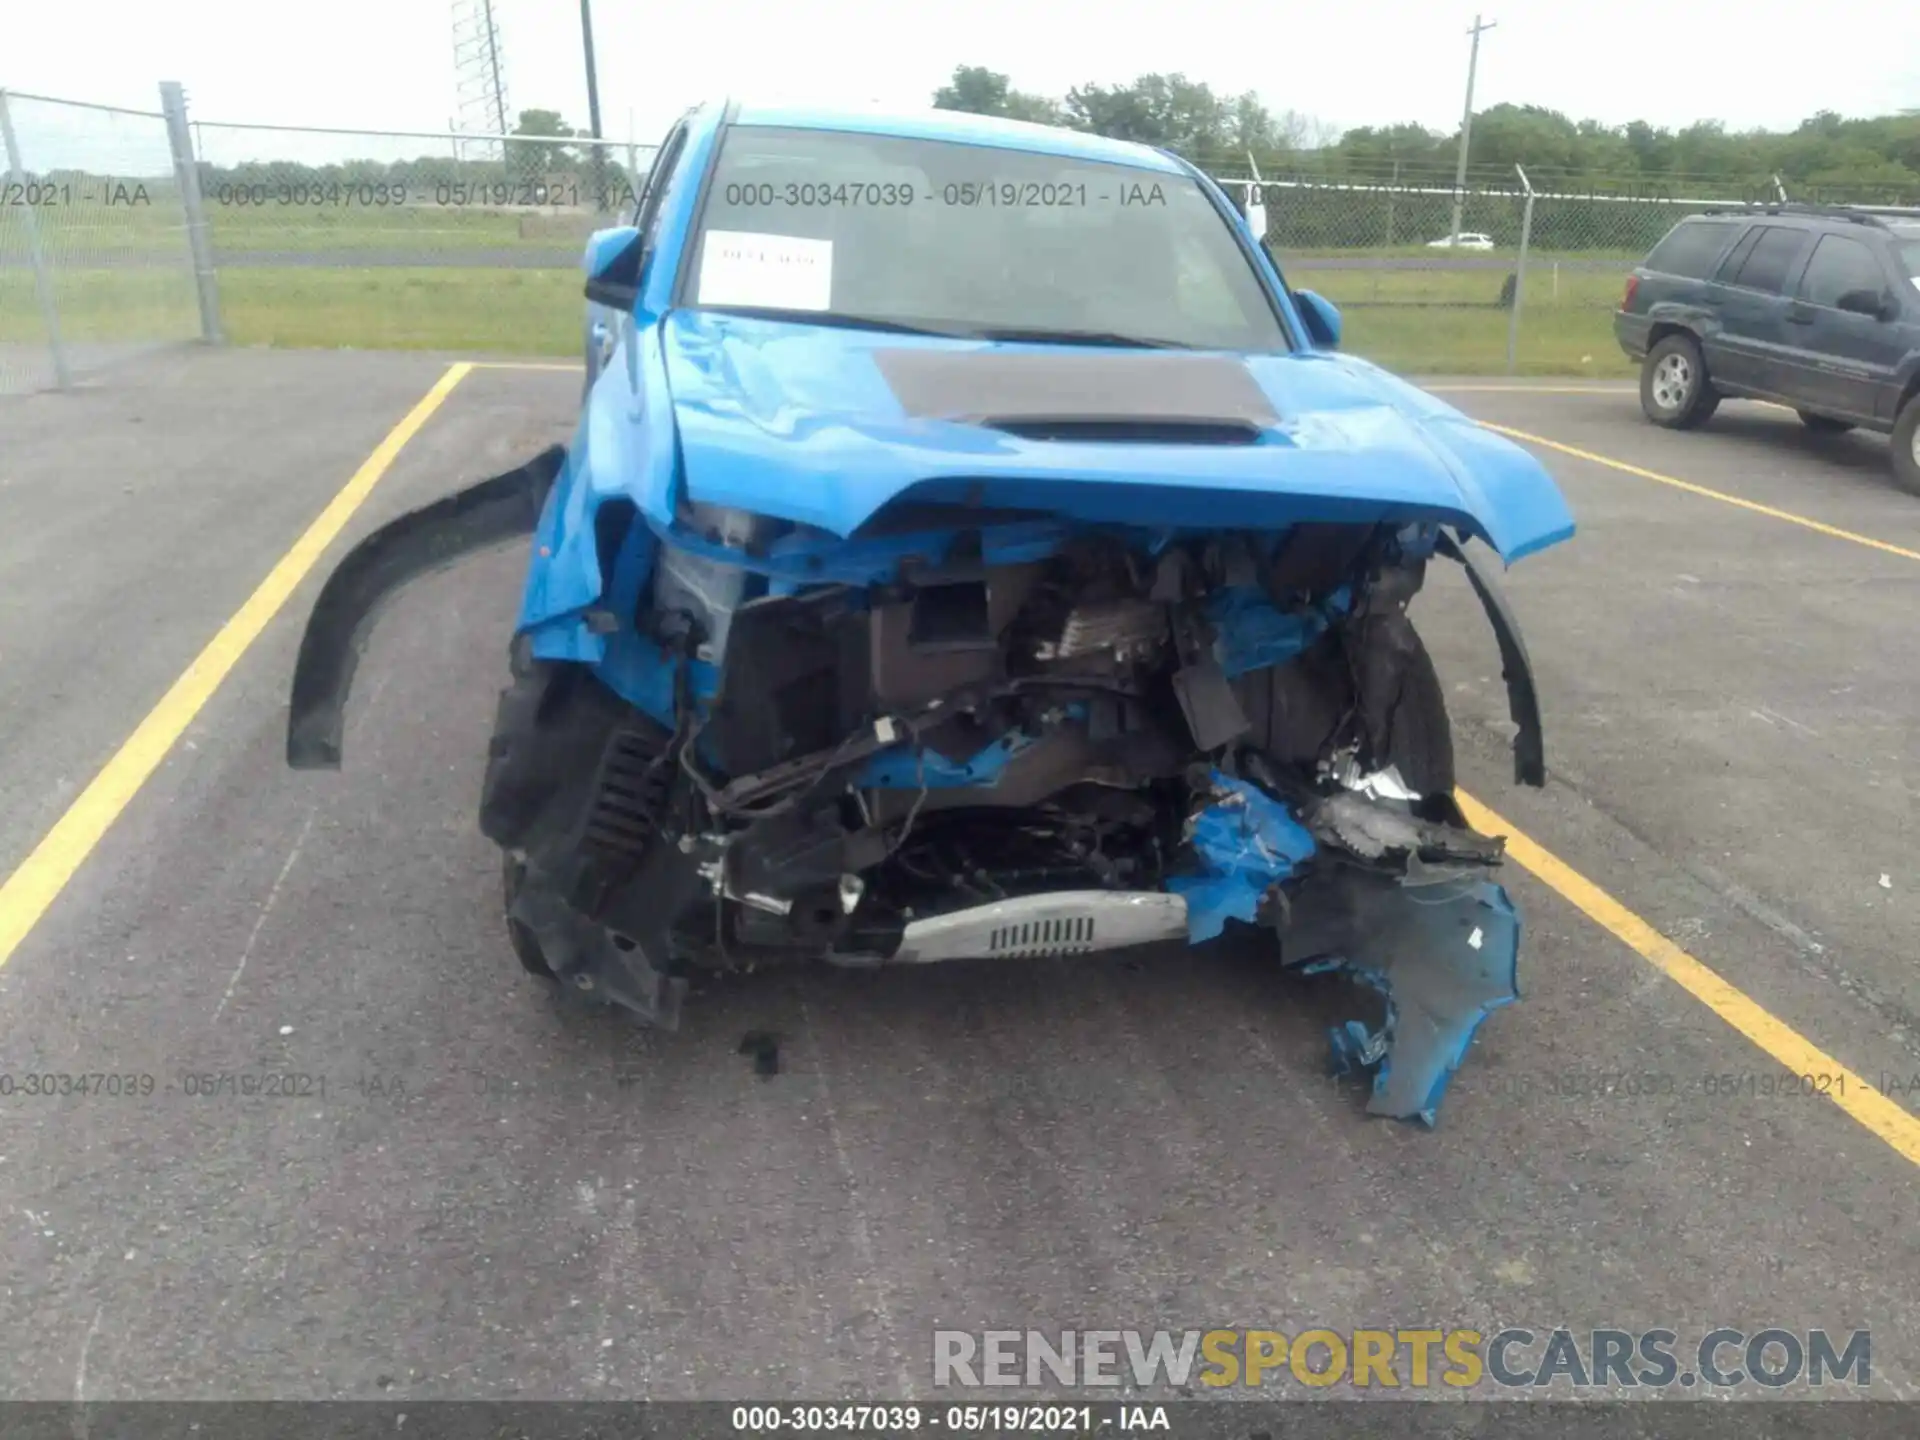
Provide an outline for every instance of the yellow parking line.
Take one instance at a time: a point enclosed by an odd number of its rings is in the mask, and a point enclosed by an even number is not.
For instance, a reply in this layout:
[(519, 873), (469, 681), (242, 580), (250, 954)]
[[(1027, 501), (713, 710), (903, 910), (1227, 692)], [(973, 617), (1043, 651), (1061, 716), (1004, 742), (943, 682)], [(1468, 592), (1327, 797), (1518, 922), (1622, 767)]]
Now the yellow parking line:
[[(1633, 382), (1623, 381), (1609, 385), (1604, 382), (1584, 385), (1472, 384), (1422, 384), (1421, 388), (1436, 394), (1482, 393), (1617, 396), (1634, 396), (1638, 388)], [(1775, 401), (1743, 398), (1741, 403), (1793, 413), (1794, 407)]]
[(1608, 395), (1634, 395), (1635, 389), (1628, 381), (1610, 387), (1600, 384), (1578, 385), (1474, 384), (1451, 384), (1421, 385), (1423, 389), (1439, 394), (1458, 393), (1563, 394)]
[(1821, 1076), (1827, 1098), (1910, 1162), (1920, 1166), (1920, 1119), (1746, 995), (1592, 882), (1464, 792), (1455, 795), (1468, 822), (1481, 833), (1507, 836), (1506, 855), (1663, 973), (1796, 1076)]
[(581, 372), (585, 367), (580, 364), (546, 363), (540, 362), (475, 361), (467, 362), (470, 368), (485, 369)]
[(430, 391), (398, 423), (177, 680), (24, 861), (0, 887), (0, 967), (7, 962), (225, 678), (366, 499), (402, 449), (472, 368), (468, 362), (454, 363)]
[(1487, 421), (1477, 421), (1483, 428), (1616, 470), (1802, 527), (1821, 534), (1920, 562), (1920, 552), (1827, 524), (1798, 514), (1762, 504), (1521, 430)]

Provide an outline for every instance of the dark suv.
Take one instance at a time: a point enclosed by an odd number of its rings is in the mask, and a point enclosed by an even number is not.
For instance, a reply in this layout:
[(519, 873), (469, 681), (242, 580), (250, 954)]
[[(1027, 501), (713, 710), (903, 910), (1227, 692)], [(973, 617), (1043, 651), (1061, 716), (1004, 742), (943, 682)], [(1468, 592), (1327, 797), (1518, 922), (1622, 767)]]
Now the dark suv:
[(1792, 406), (1810, 428), (1828, 433), (1860, 428), (1891, 434), (1893, 472), (1903, 488), (1920, 495), (1920, 211), (1781, 205), (1762, 209), (1708, 210), (1679, 222), (1632, 273), (1615, 320), (1615, 334), (1628, 356), (1642, 361), (1641, 400), (1646, 417), (1663, 427), (1686, 428), (1704, 423), (1723, 397), (1757, 398)]

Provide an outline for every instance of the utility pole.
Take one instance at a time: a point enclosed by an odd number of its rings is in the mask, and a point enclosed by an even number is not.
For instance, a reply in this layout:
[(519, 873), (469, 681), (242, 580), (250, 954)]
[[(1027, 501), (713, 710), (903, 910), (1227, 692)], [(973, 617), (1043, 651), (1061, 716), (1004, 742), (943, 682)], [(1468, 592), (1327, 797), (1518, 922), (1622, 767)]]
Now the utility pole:
[(1473, 109), (1473, 98), (1480, 38), (1483, 31), (1496, 28), (1497, 22), (1482, 23), (1480, 16), (1476, 13), (1475, 24), (1469, 32), (1472, 40), (1465, 106), (1459, 144), (1454, 198), (1452, 209), (1452, 227), (1448, 238), (1456, 243), (1460, 232)]
[(593, 158), (592, 169), (596, 209), (604, 211), (607, 207), (605, 160), (591, 21), (590, 0), (581, 0), (580, 7), (589, 112), (589, 125), (593, 143)]

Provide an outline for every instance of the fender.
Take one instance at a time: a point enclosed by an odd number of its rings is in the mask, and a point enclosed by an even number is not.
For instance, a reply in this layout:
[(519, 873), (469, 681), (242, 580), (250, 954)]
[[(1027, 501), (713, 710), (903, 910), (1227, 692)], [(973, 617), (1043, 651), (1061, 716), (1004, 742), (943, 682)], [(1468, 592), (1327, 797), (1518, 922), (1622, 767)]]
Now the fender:
[(287, 762), (296, 770), (340, 768), (344, 709), (360, 657), (380, 614), (399, 591), (421, 577), (445, 569), (466, 556), (533, 533), (548, 494), (566, 459), (566, 447), (555, 445), (522, 466), (480, 482), (406, 514), (371, 533), (349, 552), (323, 586), (305, 628), (293, 675), (287, 734)]
[(1881, 418), (1890, 424), (1896, 423), (1905, 406), (1920, 397), (1920, 349), (1915, 349), (1907, 354), (1897, 367), (1892, 381), (1883, 388), (1882, 399), (1891, 403)]
[(1717, 311), (1692, 300), (1662, 300), (1651, 304), (1640, 319), (1647, 339), (1645, 348), (1637, 358), (1645, 359), (1645, 351), (1651, 349), (1653, 332), (1663, 327), (1682, 330), (1690, 334), (1701, 347), (1703, 355), (1711, 361), (1721, 354), (1725, 328)]
[(1513, 743), (1516, 782), (1543, 789), (1545, 781), (1544, 746), (1538, 694), (1528, 654), (1516, 615), (1492, 575), (1459, 540), (1443, 529), (1439, 535), (1434, 549), (1461, 564), (1487, 616), (1498, 645), (1509, 703), (1509, 715), (1518, 728)]

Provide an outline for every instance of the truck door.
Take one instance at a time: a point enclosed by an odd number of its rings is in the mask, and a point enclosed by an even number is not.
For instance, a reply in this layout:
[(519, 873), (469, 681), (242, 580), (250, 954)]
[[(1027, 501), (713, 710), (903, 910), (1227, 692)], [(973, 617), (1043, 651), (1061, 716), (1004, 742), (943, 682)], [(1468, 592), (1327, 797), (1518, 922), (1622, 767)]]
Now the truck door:
[(1786, 330), (1795, 370), (1794, 397), (1814, 411), (1863, 422), (1873, 421), (1882, 393), (1890, 393), (1905, 352), (1891, 278), (1868, 243), (1840, 233), (1820, 237), (1787, 309)]
[(1786, 330), (1787, 284), (1810, 245), (1811, 232), (1796, 226), (1763, 225), (1741, 242), (1722, 264), (1713, 299), (1722, 319), (1716, 342), (1708, 351), (1709, 372), (1744, 390), (1785, 398), (1788, 349)]

